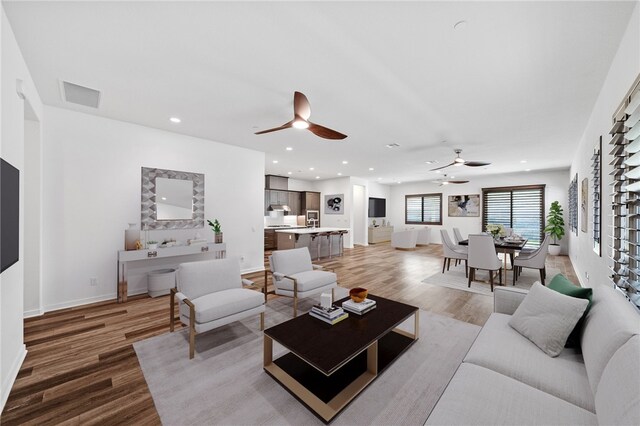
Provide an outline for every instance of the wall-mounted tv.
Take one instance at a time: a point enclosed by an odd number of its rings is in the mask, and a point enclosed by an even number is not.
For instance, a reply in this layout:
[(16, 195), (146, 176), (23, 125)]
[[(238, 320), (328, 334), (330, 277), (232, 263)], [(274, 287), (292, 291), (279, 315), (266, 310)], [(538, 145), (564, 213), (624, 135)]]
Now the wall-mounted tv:
[(0, 261), (1, 267), (0, 272), (4, 271), (19, 260), (19, 189), (20, 177), (19, 170), (0, 158)]
[(369, 203), (368, 216), (369, 218), (386, 217), (386, 199), (382, 198), (375, 198), (369, 197)]

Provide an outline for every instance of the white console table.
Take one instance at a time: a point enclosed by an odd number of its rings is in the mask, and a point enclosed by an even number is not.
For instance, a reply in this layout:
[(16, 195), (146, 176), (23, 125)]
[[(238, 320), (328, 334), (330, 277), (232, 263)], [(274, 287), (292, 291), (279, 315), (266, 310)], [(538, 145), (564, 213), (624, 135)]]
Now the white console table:
[(177, 246), (165, 248), (149, 249), (125, 251), (125, 250), (118, 251), (118, 257), (117, 264), (118, 270), (117, 299), (119, 303), (126, 302), (128, 293), (127, 270), (127, 264), (130, 262), (144, 261), (154, 259), (176, 257), (190, 255), (213, 253), (215, 258), (224, 258), (226, 255), (226, 243), (208, 243), (205, 245)]

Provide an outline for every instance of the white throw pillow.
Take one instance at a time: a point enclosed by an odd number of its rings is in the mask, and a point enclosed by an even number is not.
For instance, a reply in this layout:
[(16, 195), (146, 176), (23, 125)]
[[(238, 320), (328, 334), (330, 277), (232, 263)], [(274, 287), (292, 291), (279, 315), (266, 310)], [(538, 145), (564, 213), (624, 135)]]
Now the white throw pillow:
[(543, 286), (539, 282), (535, 282), (525, 298), (516, 310), (509, 321), (509, 325), (540, 348), (551, 357), (556, 357), (561, 353), (568, 337), (582, 316), (589, 302), (585, 299), (567, 296)]

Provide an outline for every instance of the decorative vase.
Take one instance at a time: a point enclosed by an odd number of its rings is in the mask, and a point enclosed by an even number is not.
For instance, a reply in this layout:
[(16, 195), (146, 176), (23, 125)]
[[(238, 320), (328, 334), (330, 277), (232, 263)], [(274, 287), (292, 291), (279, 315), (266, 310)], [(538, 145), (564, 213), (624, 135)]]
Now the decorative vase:
[(214, 241), (216, 244), (224, 242), (223, 241), (223, 233), (221, 232), (219, 233), (215, 233), (214, 236)]
[(125, 250), (129, 251), (130, 250), (136, 250), (136, 244), (140, 237), (140, 232), (137, 228), (137, 223), (129, 223), (129, 228), (125, 232)]
[(548, 248), (549, 254), (554, 256), (558, 256), (560, 254), (561, 248), (559, 244), (550, 244)]

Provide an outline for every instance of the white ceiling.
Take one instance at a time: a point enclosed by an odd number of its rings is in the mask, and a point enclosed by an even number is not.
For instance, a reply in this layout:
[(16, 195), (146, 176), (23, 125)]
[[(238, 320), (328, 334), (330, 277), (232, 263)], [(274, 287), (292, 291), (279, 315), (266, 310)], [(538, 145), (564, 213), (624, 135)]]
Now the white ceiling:
[[(452, 167), (449, 173), (461, 179), (483, 174), (568, 167), (636, 2), (329, 2), (193, 2), (4, 2), (4, 7), (43, 101), (47, 104), (72, 109), (266, 152), (266, 172), (302, 179), (333, 178), (338, 174), (378, 178), (384, 183), (438, 178), (424, 161), (437, 160), (440, 166), (454, 159), (453, 148), (464, 148), (463, 159), (494, 162), (489, 168)], [(349, 135), (344, 141), (323, 140), (306, 131), (293, 129), (257, 136), (253, 132), (280, 125), (292, 119), (293, 91), (306, 93), (312, 108), (311, 120)], [(62, 102), (58, 81), (62, 79), (103, 91), (98, 111)], [(463, 30), (452, 29), (460, 19), (468, 22)], [(167, 120), (173, 115), (183, 119), (177, 126)], [(400, 148), (386, 149), (388, 143), (399, 143)]]

